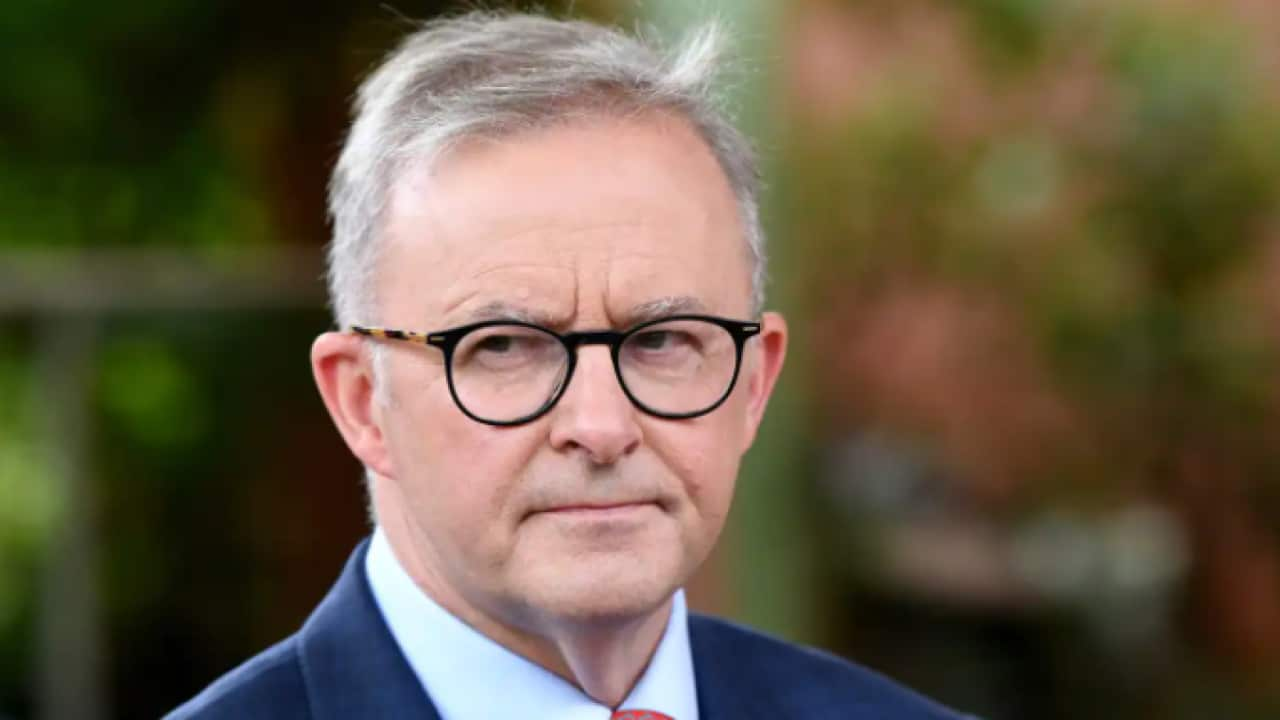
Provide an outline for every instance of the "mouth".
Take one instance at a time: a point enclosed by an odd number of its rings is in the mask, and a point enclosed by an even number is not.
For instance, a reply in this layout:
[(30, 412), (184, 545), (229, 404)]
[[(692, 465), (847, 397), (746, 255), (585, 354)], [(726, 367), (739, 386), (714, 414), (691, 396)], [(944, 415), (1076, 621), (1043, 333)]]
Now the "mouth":
[(655, 501), (638, 501), (634, 502), (606, 503), (584, 503), (555, 506), (535, 511), (529, 515), (546, 515), (572, 519), (596, 520), (623, 519), (651, 509), (661, 509), (659, 504)]

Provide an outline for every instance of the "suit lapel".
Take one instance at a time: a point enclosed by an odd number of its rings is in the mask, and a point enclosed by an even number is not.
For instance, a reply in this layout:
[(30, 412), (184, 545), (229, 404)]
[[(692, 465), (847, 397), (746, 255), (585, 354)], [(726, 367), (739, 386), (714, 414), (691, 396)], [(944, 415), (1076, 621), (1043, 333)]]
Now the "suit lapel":
[(772, 680), (755, 671), (732, 637), (699, 615), (691, 613), (689, 617), (690, 640), (696, 679), (700, 720), (762, 720), (785, 717), (770, 691)]
[(300, 656), (312, 714), (317, 720), (346, 720), (350, 718), (421, 718), (425, 720), (439, 720), (439, 715), (391, 635), (372, 596), (364, 571), (368, 543), (367, 538), (353, 553), (338, 581), (305, 624), (300, 633)]
[[(371, 594), (364, 571), (368, 542), (367, 538), (355, 550), (337, 582), (300, 631), (300, 657), (312, 715), (318, 720), (347, 720), (351, 718), (419, 718), (423, 720), (440, 720), (440, 716), (393, 639)], [(700, 720), (764, 720), (782, 716), (769, 691), (770, 679), (754, 671), (730, 635), (697, 614), (689, 614), (690, 641), (697, 686)]]

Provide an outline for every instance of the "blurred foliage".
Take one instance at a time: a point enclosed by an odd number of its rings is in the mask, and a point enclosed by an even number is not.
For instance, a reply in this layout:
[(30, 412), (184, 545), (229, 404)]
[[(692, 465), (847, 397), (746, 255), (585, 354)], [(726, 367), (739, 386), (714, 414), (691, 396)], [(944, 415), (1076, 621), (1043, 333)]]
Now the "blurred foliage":
[(170, 346), (151, 339), (115, 338), (106, 348), (101, 363), (102, 378), (100, 388), (102, 406), (111, 424), (154, 452), (188, 445), (207, 433), (207, 401), (198, 395), (201, 390), (196, 377), (174, 357)]
[[(1063, 512), (1103, 518), (1121, 508), (1152, 502), (1171, 511), (1190, 544), (1191, 566), (1176, 599), (1178, 631), (1171, 656), (1127, 698), (1133, 712), (1168, 718), (1176, 673), (1216, 667), (1225, 680), (1193, 706), (1202, 709), (1246, 686), (1237, 717), (1263, 717), (1280, 703), (1280, 504), (1274, 502), (1280, 479), (1280, 292), (1280, 85), (1276, 84), (1273, 28), (1280, 27), (1280, 9), (1246, 4), (993, 0), (913, 2), (812, 2), (799, 10), (792, 35), (776, 232), (797, 245), (814, 330), (815, 370), (829, 445), (854, 437), (919, 448), (892, 468), (925, 462), (963, 506), (1008, 533)], [(1262, 17), (1255, 26), (1240, 14), (1246, 6)], [(1135, 700), (1155, 682), (1166, 690)], [(843, 481), (860, 487), (872, 479), (846, 476)]]
[[(157, 312), (118, 318), (107, 324), (94, 401), (100, 430), (95, 447), (101, 475), (103, 535), (111, 539), (102, 574), (112, 652), (111, 683), (116, 706), (144, 716), (163, 713), (251, 652), (292, 631), (321, 595), (365, 524), (358, 467), (332, 433), (306, 369), (305, 348), (329, 320), (321, 309), (207, 313), (195, 324), (185, 314)], [(164, 687), (156, 688), (155, 677), (166, 677)]]
[(18, 574), (31, 570), (23, 563), (33, 556), (53, 525), (58, 513), (59, 500), (37, 454), (37, 434), (32, 426), (34, 397), (27, 369), (11, 356), (0, 355), (0, 395), (9, 401), (0, 405), (0, 493), (7, 501), (0, 505), (0, 572), (5, 573), (0, 579), (0, 627), (9, 627), (19, 600), (10, 591), (26, 584), (18, 581)]
[(199, 53), (196, 47), (215, 48), (234, 32), (232, 6), (226, 3), (145, 2), (89, 7), (77, 3), (16, 0), (0, 8), (0, 64), (21, 69), (0, 80), (0, 195), (0, 245), (53, 246), (96, 244), (154, 244), (203, 245), (264, 240), (263, 208), (235, 155), (226, 151), (228, 129), (219, 126), (216, 110), (223, 52)]
[[(1034, 359), (1045, 364), (1050, 384), (1085, 422), (1097, 482), (1164, 475), (1152, 459), (1226, 427), (1256, 478), (1277, 459), (1265, 421), (1275, 414), (1275, 335), (1262, 287), (1280, 213), (1280, 112), (1273, 78), (1263, 73), (1245, 33), (1216, 12), (1119, 3), (986, 1), (964, 6), (900, 3), (902, 23), (927, 22), (954, 36), (940, 53), (912, 53), (909, 45), (884, 63), (880, 76), (897, 78), (860, 95), (838, 120), (796, 119), (821, 126), (789, 134), (789, 176), (779, 186), (787, 199), (779, 226), (806, 246), (810, 273), (828, 293), (890, 293), (895, 282), (954, 287), (967, 298), (992, 299), (1032, 343)], [(1016, 67), (1004, 62), (1005, 51), (1018, 53)]]
[(0, 345), (0, 499), (0, 589), (0, 708), (13, 707), (11, 682), (24, 676), (32, 660), (31, 648), (37, 597), (32, 590), (37, 585), (39, 564), (45, 543), (58, 519), (62, 501), (39, 454), (39, 434), (36, 427), (36, 402), (30, 368), (19, 353), (22, 344), (16, 341)]

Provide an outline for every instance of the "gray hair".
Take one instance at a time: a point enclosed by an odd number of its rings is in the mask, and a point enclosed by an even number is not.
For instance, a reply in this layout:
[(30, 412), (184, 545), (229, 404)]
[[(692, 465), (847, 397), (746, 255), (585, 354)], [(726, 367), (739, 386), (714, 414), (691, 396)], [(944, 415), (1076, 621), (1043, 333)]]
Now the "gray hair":
[(328, 255), (328, 281), (333, 312), (339, 325), (377, 322), (376, 271), (380, 233), (390, 188), (409, 162), (432, 162), (462, 139), (508, 135), (591, 114), (625, 115), (653, 111), (673, 112), (688, 120), (713, 152), (737, 199), (752, 267), (752, 302), (755, 313), (763, 308), (766, 258), (758, 208), (759, 175), (750, 142), (735, 128), (712, 91), (723, 34), (715, 21), (707, 24), (671, 51), (640, 36), (583, 21), (561, 20), (533, 15), (479, 11), (425, 23), (407, 37), (360, 86), (354, 106), (355, 118), (329, 184), (329, 208), (334, 233)]

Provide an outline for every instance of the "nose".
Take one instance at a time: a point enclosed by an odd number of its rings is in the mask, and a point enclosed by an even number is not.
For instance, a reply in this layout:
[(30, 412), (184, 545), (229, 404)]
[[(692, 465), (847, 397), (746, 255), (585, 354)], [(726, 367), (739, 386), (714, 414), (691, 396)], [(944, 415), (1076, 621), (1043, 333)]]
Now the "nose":
[(594, 465), (612, 464), (636, 449), (640, 443), (641, 431), (637, 421), (637, 410), (625, 394), (615, 373), (608, 347), (587, 346), (579, 348), (576, 368), (563, 395), (551, 413), (550, 443), (558, 451), (584, 453)]

